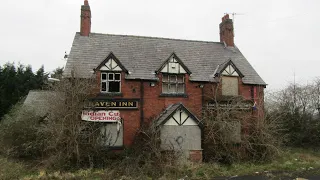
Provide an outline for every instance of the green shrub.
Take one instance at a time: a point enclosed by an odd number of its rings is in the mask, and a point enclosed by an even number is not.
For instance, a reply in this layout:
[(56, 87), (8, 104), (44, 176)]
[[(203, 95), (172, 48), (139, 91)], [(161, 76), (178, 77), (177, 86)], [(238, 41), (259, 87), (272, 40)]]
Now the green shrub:
[(14, 107), (3, 119), (0, 124), (0, 152), (10, 157), (29, 158), (36, 158), (42, 156), (44, 144), (43, 138), (44, 134), (39, 131), (43, 117), (36, 116), (34, 112), (19, 103), (19, 104)]

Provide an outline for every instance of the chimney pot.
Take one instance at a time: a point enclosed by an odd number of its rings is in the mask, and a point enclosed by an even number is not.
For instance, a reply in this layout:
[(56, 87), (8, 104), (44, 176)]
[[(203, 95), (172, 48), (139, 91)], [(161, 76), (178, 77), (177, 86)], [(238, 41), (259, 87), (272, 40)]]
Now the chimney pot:
[(82, 36), (89, 36), (89, 35), (91, 31), (91, 10), (89, 4), (87, 0), (85, 0), (84, 3), (84, 5), (82, 5), (81, 10), (81, 17), (80, 34)]
[(222, 21), (219, 26), (220, 28), (220, 42), (223, 42), (228, 46), (234, 47), (234, 34), (233, 23), (231, 19), (229, 19), (229, 14), (227, 14), (223, 16)]

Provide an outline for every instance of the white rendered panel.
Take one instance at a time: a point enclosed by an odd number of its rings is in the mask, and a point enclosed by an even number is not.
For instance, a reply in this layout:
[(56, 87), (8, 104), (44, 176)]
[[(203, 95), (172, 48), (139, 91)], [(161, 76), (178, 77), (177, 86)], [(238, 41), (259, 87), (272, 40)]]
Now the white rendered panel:
[(175, 74), (179, 73), (179, 69), (178, 68), (179, 64), (177, 63), (169, 63), (169, 73), (175, 73)]
[(180, 65), (179, 64), (180, 68), (180, 73), (186, 73), (185, 69)]
[(113, 69), (111, 70), (117, 71), (121, 71), (122, 69), (118, 66)]
[(237, 72), (235, 70), (234, 73), (233, 72), (232, 76), (239, 76)]
[(230, 65), (229, 66), (230, 70), (230, 74), (234, 71), (236, 70)]
[(110, 59), (106, 62), (105, 66), (107, 66), (111, 71), (111, 67), (112, 59)]
[(178, 63), (169, 61), (163, 68), (161, 71), (161, 72), (166, 73), (178, 74), (181, 73), (186, 73), (186, 70)]
[(180, 120), (180, 111), (179, 110), (177, 111), (176, 112), (173, 116), (179, 124), (181, 123)]
[(188, 114), (184, 111), (183, 110), (181, 114), (182, 124), (183, 122), (188, 116)]
[(121, 71), (122, 70), (118, 64), (112, 59), (112, 65), (111, 63), (112, 67), (112, 70), (120, 70)]
[(161, 72), (168, 73), (168, 65), (166, 64), (162, 70), (161, 71)]
[(106, 66), (102, 66), (100, 69), (100, 70), (105, 71), (109, 70)]
[(171, 118), (163, 125), (172, 125), (177, 126), (178, 125), (176, 121), (172, 118)]
[(229, 75), (226, 71), (225, 69), (222, 73), (222, 75)]
[(183, 122), (182, 123), (184, 122), (183, 126), (184, 125), (198, 125), (195, 120), (190, 117), (189, 116), (186, 112), (184, 112), (181, 114), (181, 118)]
[(186, 126), (191, 126), (189, 125), (193, 126), (197, 126), (198, 125), (195, 120), (193, 120), (190, 116), (183, 125)]

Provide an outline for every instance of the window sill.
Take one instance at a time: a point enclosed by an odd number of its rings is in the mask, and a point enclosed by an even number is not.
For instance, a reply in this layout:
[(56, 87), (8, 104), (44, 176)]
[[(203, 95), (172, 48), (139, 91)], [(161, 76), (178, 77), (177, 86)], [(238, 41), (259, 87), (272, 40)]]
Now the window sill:
[(100, 92), (98, 95), (98, 97), (114, 97), (118, 96), (119, 97), (123, 97), (123, 95), (120, 91), (120, 93), (113, 93), (115, 92), (111, 93), (104, 93)]
[(163, 93), (158, 96), (160, 97), (181, 97), (188, 98), (188, 95), (183, 93)]

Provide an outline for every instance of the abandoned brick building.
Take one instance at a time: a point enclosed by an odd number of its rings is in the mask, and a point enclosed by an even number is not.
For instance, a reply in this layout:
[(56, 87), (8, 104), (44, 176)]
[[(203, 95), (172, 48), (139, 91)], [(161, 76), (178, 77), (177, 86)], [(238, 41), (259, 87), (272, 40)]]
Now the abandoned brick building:
[[(250, 102), (249, 110), (254, 106), (263, 106), (263, 92), (266, 84), (235, 45), (234, 43), (233, 24), (232, 19), (229, 19), (229, 15), (224, 16), (219, 26), (220, 30), (220, 42), (215, 42), (174, 39), (138, 36), (91, 33), (91, 11), (88, 1), (85, 0), (81, 8), (81, 21), (80, 32), (76, 33), (65, 68), (64, 77), (68, 78), (74, 75), (79, 78), (96, 78), (97, 82), (92, 103), (96, 110), (90, 110), (82, 112), (82, 119), (105, 124), (105, 130), (115, 133), (120, 131), (120, 135), (112, 145), (121, 148), (132, 144), (136, 133), (142, 124), (153, 122), (161, 128), (161, 145), (162, 149), (179, 148), (186, 150), (189, 157), (200, 160), (202, 156), (201, 137), (202, 126), (201, 121), (203, 110), (214, 106), (213, 97), (232, 97), (239, 96)], [(119, 121), (122, 127), (119, 129)], [(217, 91), (213, 89), (219, 87)]]

